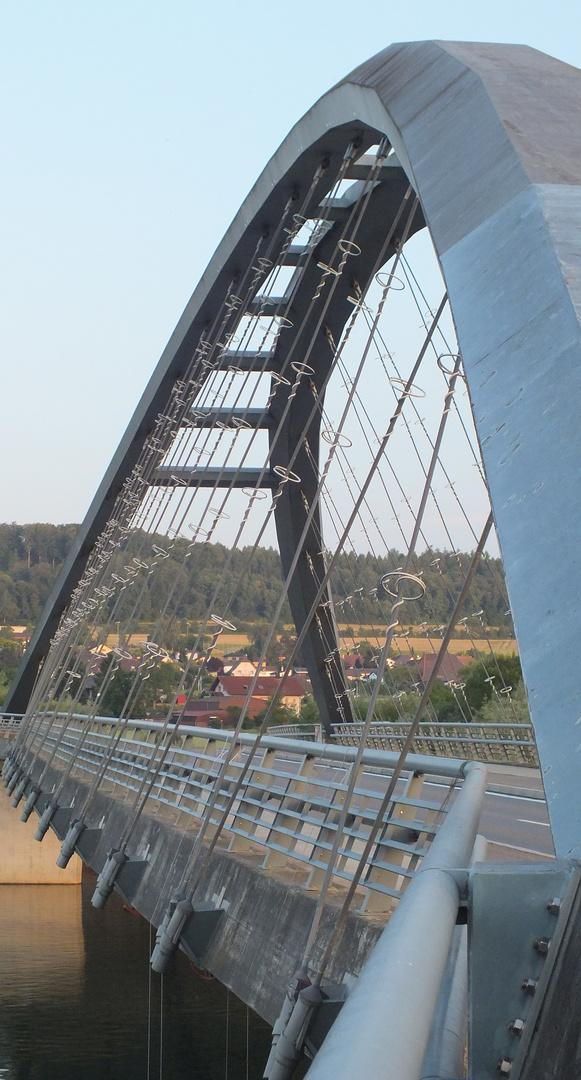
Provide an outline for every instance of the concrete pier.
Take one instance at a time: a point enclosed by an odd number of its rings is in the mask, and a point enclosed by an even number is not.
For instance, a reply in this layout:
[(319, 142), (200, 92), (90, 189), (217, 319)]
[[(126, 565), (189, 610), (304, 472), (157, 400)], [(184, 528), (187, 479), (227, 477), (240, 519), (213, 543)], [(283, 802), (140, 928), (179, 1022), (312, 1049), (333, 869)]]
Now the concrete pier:
[(67, 868), (62, 870), (55, 865), (60, 849), (60, 843), (50, 830), (41, 843), (35, 841), (34, 835), (38, 822), (37, 815), (33, 814), (26, 824), (20, 821), (22, 806), (13, 809), (10, 799), (2, 788), (0, 792), (0, 885), (17, 885), (24, 884), (55, 885), (78, 884), (81, 880), (82, 863), (78, 856), (73, 856)]

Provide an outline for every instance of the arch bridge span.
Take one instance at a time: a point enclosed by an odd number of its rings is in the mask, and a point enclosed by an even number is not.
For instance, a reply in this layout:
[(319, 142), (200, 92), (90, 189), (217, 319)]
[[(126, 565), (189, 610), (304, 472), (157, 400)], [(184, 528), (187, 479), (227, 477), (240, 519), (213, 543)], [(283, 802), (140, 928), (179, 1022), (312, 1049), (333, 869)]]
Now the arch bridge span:
[[(269, 163), (219, 246), (168, 345), (97, 493), (12, 689), (7, 707), (28, 710), (4, 776), (18, 794), (64, 837), (63, 855), (109, 837), (106, 806), (122, 805), (109, 766), (132, 721), (138, 686), (164, 651), (158, 640), (148, 641), (117, 726), (99, 755), (98, 702), (85, 722), (74, 715), (83, 682), (77, 666), (88, 630), (121, 612), (129, 627), (127, 596), (142, 597), (184, 533), (193, 498), (211, 498), (188, 524), (193, 537), (183, 562), (214, 539), (232, 491), (245, 495), (241, 531), (262, 500), (276, 526), (284, 581), (269, 634), (271, 642), (287, 599), (324, 727), (354, 721), (353, 701), (341, 661), (333, 573), (417, 389), (416, 374), (449, 312), (459, 347), (437, 361), (446, 382), (442, 413), (423, 466), (422, 490), (400, 564), (382, 575), (380, 586), (390, 598), (360, 745), (354, 753), (338, 807), (326, 806), (328, 825), (316, 824), (319, 850), (306, 885), (321, 873), (324, 898), (349, 863), (358, 785), (365, 745), (393, 640), (410, 587), (424, 588), (414, 566), (444, 436), (460, 379), (466, 381), (492, 514), (475, 537), (475, 553), (452, 604), (441, 654), (462, 614), (494, 517), (558, 858), (552, 867), (469, 868), (474, 838), (466, 826), (482, 793), (477, 766), (468, 775), (464, 828), (455, 809), (418, 869), (312, 1066), (313, 1077), (387, 1074), (402, 1080), (459, 1075), (464, 1053), (463, 1015), (469, 1013), (469, 1075), (475, 1080), (496, 1075), (556, 1077), (573, 1068), (578, 1036), (578, 892), (581, 825), (578, 730), (580, 609), (572, 582), (578, 559), (578, 464), (581, 452), (577, 405), (581, 397), (580, 285), (581, 73), (527, 47), (426, 42), (391, 46), (351, 73), (301, 119)], [(412, 367), (379, 385), (381, 348), (376, 359), (372, 399), (390, 389), (370, 469), (337, 517), (337, 543), (324, 542), (330, 470), (352, 439), (343, 423), (359, 396), (361, 366), (345, 380), (344, 413), (330, 426), (324, 412), (347, 340), (356, 336), (355, 317), (366, 322), (371, 341), (408, 243), (427, 226), (447, 285), (443, 301), (423, 319), (424, 335)], [(312, 842), (289, 824), (303, 818), (304, 789), (257, 799), (268, 718), (245, 759), (237, 732), (223, 755), (199, 827), (176, 844), (192, 871), (181, 869), (180, 900), (167, 898), (160, 933), (154, 964), (158, 965), (199, 921), (196, 905), (210, 858), (237, 864), (236, 844), (260, 845), (263, 828), (275, 837), (265, 859), (295, 859)], [(157, 873), (150, 840), (136, 857), (138, 831), (166, 806), (158, 784), (167, 763), (185, 753), (170, 710), (127, 815), (110, 812), (119, 835), (101, 869), (100, 895), (133, 873), (137, 892)], [(324, 997), (326, 907), (317, 901), (291, 993), (281, 1011), (269, 1076), (273, 1080), (289, 1076)], [(391, 849), (402, 851), (397, 880), (416, 860), (409, 831), (422, 835), (421, 820), (401, 826), (379, 816)], [(213, 635), (208, 655), (231, 624), (227, 584), (215, 582), (205, 621)], [(169, 786), (197, 806), (201, 790), (184, 792), (198, 768), (188, 755)], [(370, 866), (366, 906), (377, 910), (384, 884), (380, 857)], [(120, 567), (131, 531), (156, 540)], [(409, 746), (405, 745), (386, 788), (392, 808), (403, 806), (395, 787)], [(234, 397), (229, 383), (252, 378), (264, 396)], [(158, 633), (183, 580), (167, 581)], [(238, 814), (255, 833), (234, 827), (228, 856), (217, 847)], [(410, 742), (428, 706), (430, 687), (426, 684), (410, 726)], [(224, 896), (221, 888), (203, 900), (217, 924)], [(467, 904), (470, 942), (453, 926)], [(125, 656), (120, 638), (107, 679)], [(139, 771), (140, 756), (133, 748), (126, 775)], [(438, 1025), (453, 1025), (451, 1039), (437, 1040)], [(401, 1007), (414, 1000), (414, 1023)], [(238, 726), (242, 728), (252, 693), (251, 686)], [(366, 303), (376, 283), (381, 299)], [(553, 522), (560, 526), (557, 557)], [(230, 437), (226, 455), (215, 452)]]

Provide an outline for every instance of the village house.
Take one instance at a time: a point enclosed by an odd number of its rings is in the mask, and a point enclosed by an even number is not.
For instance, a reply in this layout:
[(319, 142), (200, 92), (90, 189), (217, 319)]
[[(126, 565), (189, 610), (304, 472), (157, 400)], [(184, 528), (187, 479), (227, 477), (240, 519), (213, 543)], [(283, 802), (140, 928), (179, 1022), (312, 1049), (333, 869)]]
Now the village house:
[[(251, 684), (251, 678), (229, 675), (219, 675), (210, 688), (210, 693), (230, 699), (239, 698), (245, 699)], [(296, 676), (288, 676), (284, 681), (281, 702), (298, 714), (302, 700), (310, 690), (310, 683), (305, 678)], [(262, 700), (263, 704), (278, 690), (281, 681), (278, 677), (261, 674), (253, 690), (253, 698)]]

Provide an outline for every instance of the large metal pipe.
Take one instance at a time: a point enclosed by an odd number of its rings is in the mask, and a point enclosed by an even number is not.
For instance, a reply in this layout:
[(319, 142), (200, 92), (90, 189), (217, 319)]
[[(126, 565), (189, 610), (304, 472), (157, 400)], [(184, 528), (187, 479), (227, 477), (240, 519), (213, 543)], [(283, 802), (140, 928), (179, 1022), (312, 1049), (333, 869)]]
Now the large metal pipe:
[(468, 963), (467, 958), (467, 926), (455, 926), (448, 963), (435, 1011), (432, 1030), (421, 1072), (421, 1080), (453, 1080), (463, 1075), (463, 1063), (467, 1032)]
[[(301, 756), (308, 754), (324, 762), (335, 763), (352, 763), (357, 755), (357, 747), (315, 742), (272, 736), (262, 736), (260, 749), (271, 749)], [(409, 754), (406, 758), (406, 770), (432, 776), (463, 777), (470, 763), (465, 760), (425, 755)], [(365, 749), (363, 753), (363, 764), (389, 771), (399, 762), (400, 753), (393, 751)], [(180, 735), (202, 739), (210, 739), (219, 744), (233, 741), (233, 732), (213, 729), (179, 727)], [(161, 731), (164, 727), (163, 722), (131, 720), (131, 729), (137, 731)], [(251, 748), (256, 740), (256, 735), (241, 733), (236, 740), (240, 746)], [(109, 728), (119, 722), (114, 718), (96, 716), (89, 723), (95, 726), (105, 725)], [(82, 714), (74, 714), (69, 719), (87, 724), (87, 717)], [(174, 724), (167, 729), (170, 733), (174, 731)]]
[(486, 768), (482, 765), (467, 766), (465, 783), (428, 853), (365, 965), (357, 982), (309, 1070), (309, 1080), (352, 1080), (356, 1075), (371, 1080), (419, 1080), (432, 1027), (441, 986), (448, 962), (459, 902), (458, 880), (447, 871), (467, 867), (473, 850), (486, 782)]
[[(464, 1076), (464, 1057), (466, 1045), (468, 1024), (468, 987), (467, 926), (455, 926), (449, 958), (435, 1012), (432, 1030), (421, 1074), (421, 1080), (451, 1080)], [(472, 854), (471, 863), (485, 861), (487, 850), (487, 839), (478, 834)]]

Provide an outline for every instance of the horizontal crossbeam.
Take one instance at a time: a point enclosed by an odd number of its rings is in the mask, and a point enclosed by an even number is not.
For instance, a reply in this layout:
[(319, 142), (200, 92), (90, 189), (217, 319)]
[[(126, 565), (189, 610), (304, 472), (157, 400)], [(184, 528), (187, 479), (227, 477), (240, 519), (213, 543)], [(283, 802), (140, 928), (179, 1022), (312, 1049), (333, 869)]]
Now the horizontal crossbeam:
[(240, 428), (269, 429), (273, 427), (273, 419), (261, 408), (242, 409), (194, 409), (187, 419), (197, 428), (211, 428), (222, 424), (233, 430), (240, 430)]
[(278, 486), (281, 479), (267, 471), (261, 479), (261, 473), (258, 469), (212, 468), (200, 469), (179, 467), (175, 468), (170, 467), (159, 467), (149, 481), (151, 487), (178, 487), (182, 486), (207, 488), (222, 487), (247, 488), (251, 490), (258, 488), (272, 489)]

